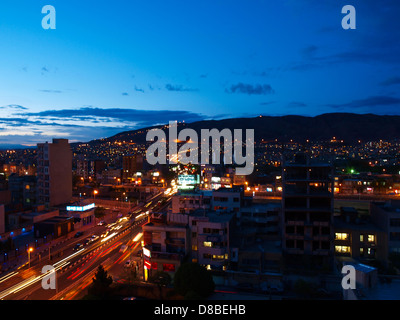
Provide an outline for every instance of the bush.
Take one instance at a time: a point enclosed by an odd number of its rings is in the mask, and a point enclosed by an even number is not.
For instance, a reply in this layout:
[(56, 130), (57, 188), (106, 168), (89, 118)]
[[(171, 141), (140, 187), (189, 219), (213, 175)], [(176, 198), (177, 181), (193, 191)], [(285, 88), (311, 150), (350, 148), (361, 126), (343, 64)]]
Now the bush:
[(215, 285), (211, 275), (205, 268), (196, 263), (189, 262), (181, 265), (178, 269), (174, 277), (174, 288), (176, 292), (185, 297), (205, 298), (214, 292)]

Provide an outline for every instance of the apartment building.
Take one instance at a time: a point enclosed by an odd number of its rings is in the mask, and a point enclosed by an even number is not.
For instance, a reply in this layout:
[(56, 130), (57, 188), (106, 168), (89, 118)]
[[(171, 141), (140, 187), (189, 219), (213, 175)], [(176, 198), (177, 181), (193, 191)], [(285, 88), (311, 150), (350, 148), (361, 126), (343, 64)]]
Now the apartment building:
[(370, 206), (371, 218), (373, 223), (382, 229), (385, 233), (387, 237), (388, 245), (388, 253), (393, 252), (400, 253), (400, 200), (390, 200), (386, 202), (371, 202)]
[(193, 212), (198, 209), (210, 210), (211, 206), (212, 191), (198, 190), (197, 191), (193, 190), (194, 191), (188, 191), (182, 192), (182, 191), (172, 197), (172, 212), (175, 213), (189, 214)]
[(188, 224), (170, 224), (166, 222), (166, 214), (158, 214), (157, 216), (153, 215), (149, 220), (150, 221), (142, 226), (144, 243), (143, 252), (143, 261), (146, 278), (150, 276), (156, 271), (165, 271), (173, 274), (179, 267), (184, 258), (190, 253), (190, 230)]
[(292, 162), (283, 161), (282, 182), (282, 247), (286, 262), (294, 266), (302, 265), (306, 268), (306, 261), (311, 266), (323, 266), (327, 268), (332, 268), (334, 247), (333, 242), (334, 237), (333, 224), (333, 214), (334, 210), (333, 201), (333, 165), (325, 163), (314, 163), (304, 154), (297, 154)]
[(196, 262), (204, 266), (210, 270), (226, 270), (231, 257), (230, 233), (234, 220), (234, 213), (219, 213), (211, 211), (205, 212), (205, 213), (200, 210), (189, 216), (189, 225), (191, 237), (191, 257), (193, 262)]
[(388, 247), (387, 236), (383, 229), (379, 227), (374, 223), (365, 218), (360, 218), (353, 215), (351, 216), (343, 214), (334, 218), (334, 228), (335, 236), (334, 245), (335, 255), (338, 260), (342, 260), (341, 257), (350, 257), (358, 262), (365, 263), (377, 261), (386, 266), (388, 262)]
[(50, 206), (55, 206), (67, 203), (71, 200), (72, 196), (72, 152), (67, 139), (53, 139), (52, 143), (39, 143), (37, 146), (37, 173), (38, 203)]

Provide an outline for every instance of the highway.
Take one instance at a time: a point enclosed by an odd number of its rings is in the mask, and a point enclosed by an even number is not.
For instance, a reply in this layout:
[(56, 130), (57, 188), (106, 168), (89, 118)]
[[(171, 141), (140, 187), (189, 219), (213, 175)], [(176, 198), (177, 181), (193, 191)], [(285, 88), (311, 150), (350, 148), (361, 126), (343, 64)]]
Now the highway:
[[(97, 269), (100, 264), (112, 275), (114, 281), (118, 281), (123, 272), (125, 262), (140, 251), (142, 238), (141, 227), (148, 219), (148, 215), (154, 210), (161, 208), (159, 201), (164, 197), (163, 207), (169, 204), (171, 197), (164, 194), (159, 194), (144, 204), (129, 215), (119, 217), (116, 221), (104, 226), (97, 226), (86, 232), (80, 238), (72, 238), (51, 253), (52, 261), (48, 257), (31, 263), (31, 267), (25, 266), (0, 277), (0, 299), (5, 300), (69, 300), (81, 298), (90, 284)], [(50, 265), (55, 268), (56, 289), (43, 289), (42, 284), (43, 279), (51, 276), (50, 271), (42, 274), (42, 268), (46, 265)], [(84, 245), (84, 240), (89, 238), (94, 235), (93, 240)], [(80, 247), (75, 247), (78, 243), (83, 245)]]

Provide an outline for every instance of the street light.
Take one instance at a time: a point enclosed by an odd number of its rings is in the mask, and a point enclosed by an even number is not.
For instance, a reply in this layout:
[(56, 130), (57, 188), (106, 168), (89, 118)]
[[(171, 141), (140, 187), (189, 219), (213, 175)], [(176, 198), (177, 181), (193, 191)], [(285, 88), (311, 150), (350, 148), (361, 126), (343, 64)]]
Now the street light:
[(94, 190), (93, 192), (94, 196), (94, 201), (95, 199), (95, 195), (98, 194), (98, 190)]
[(30, 254), (33, 250), (33, 249), (31, 246), (28, 250), (28, 255), (29, 267), (30, 269)]

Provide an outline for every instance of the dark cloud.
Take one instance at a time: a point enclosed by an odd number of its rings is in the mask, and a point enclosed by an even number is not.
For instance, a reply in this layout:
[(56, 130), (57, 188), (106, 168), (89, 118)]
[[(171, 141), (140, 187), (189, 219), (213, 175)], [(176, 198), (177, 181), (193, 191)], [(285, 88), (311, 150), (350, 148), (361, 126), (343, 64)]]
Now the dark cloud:
[(230, 88), (225, 89), (225, 92), (230, 93), (241, 93), (251, 95), (262, 95), (271, 94), (275, 92), (269, 84), (262, 84), (264, 85), (258, 84), (254, 85), (250, 84), (239, 83), (235, 85), (233, 85), (232, 84)]
[(122, 95), (124, 96), (128, 96), (129, 94), (127, 92), (123, 92)]
[(294, 101), (295, 102), (291, 102), (287, 105), (290, 107), (307, 107), (307, 104), (306, 104), (302, 102), (298, 102)]
[(86, 108), (74, 109), (50, 110), (34, 113), (25, 113), (20, 115), (28, 117), (39, 117), (42, 121), (49, 118), (59, 121), (92, 121), (108, 122), (115, 121), (125, 123), (131, 123), (132, 126), (150, 126), (158, 124), (164, 124), (171, 120), (176, 120), (180, 121), (184, 120), (187, 122), (199, 121), (205, 118), (201, 114), (185, 111), (161, 110), (146, 110), (130, 109), (112, 108), (106, 109), (100, 108), (84, 107)]
[(136, 86), (134, 88), (135, 91), (144, 93), (144, 90), (143, 89)]
[(194, 91), (198, 91), (198, 89), (183, 87), (182, 85), (178, 85), (166, 84), (165, 87), (168, 91), (183, 92)]
[(267, 106), (265, 105), (269, 105), (277, 102), (273, 101), (269, 101), (271, 102), (261, 102), (260, 105)]
[(12, 109), (23, 110), (27, 110), (29, 109), (20, 105), (12, 104), (11, 105), (1, 106), (0, 109)]
[(400, 84), (400, 77), (394, 77), (390, 78), (380, 83), (380, 85), (384, 86), (388, 86)]
[(318, 47), (314, 45), (311, 45), (301, 50), (301, 55), (304, 57), (302, 58), (309, 59), (315, 57), (316, 54), (318, 50)]
[(385, 110), (379, 109), (382, 107), (389, 106), (393, 106), (397, 105), (400, 106), (400, 99), (398, 98), (387, 96), (375, 96), (369, 97), (364, 99), (354, 100), (348, 103), (340, 104), (332, 104), (326, 105), (336, 109), (343, 108), (348, 110), (351, 109), (358, 109), (363, 108), (379, 112)]

